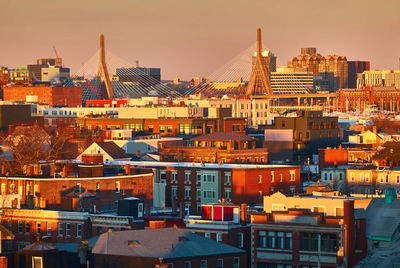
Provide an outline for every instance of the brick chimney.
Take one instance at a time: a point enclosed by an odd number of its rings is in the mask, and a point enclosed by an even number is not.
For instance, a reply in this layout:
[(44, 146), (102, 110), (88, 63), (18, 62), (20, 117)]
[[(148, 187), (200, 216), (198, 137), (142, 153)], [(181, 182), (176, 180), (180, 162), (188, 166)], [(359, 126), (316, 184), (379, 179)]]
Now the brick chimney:
[(131, 175), (131, 168), (129, 164), (126, 164), (124, 167), (125, 171), (125, 175)]
[(247, 204), (243, 203), (241, 205), (241, 221), (243, 224), (247, 223)]

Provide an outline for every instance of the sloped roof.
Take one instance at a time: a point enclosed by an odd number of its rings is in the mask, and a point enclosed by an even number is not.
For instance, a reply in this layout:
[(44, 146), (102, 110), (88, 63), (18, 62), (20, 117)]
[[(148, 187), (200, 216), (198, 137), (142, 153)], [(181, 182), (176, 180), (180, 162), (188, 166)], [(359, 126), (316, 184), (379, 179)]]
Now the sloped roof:
[(383, 240), (391, 240), (398, 227), (400, 224), (400, 200), (396, 199), (390, 204), (386, 204), (384, 198), (373, 198), (370, 203), (366, 210), (366, 218), (367, 216), (366, 225), (366, 229), (367, 236), (372, 237), (379, 238)]
[(231, 140), (240, 141), (252, 141), (256, 140), (252, 137), (245, 135), (239, 134), (232, 132), (216, 132), (212, 133), (197, 137), (192, 139), (192, 140), (197, 141), (210, 141), (214, 140), (219, 141), (227, 141)]
[(126, 154), (125, 150), (124, 150), (118, 146), (115, 142), (111, 141), (106, 141), (108, 142), (97, 142), (95, 143), (99, 146), (108, 154), (114, 159), (132, 158), (130, 156)]
[(92, 253), (96, 254), (143, 257), (168, 259), (185, 258), (207, 256), (215, 256), (231, 254), (241, 254), (246, 252), (239, 249), (195, 234), (184, 229), (168, 228), (161, 228), (159, 229), (154, 229), (134, 230), (114, 232), (108, 232), (101, 235), (93, 248)]

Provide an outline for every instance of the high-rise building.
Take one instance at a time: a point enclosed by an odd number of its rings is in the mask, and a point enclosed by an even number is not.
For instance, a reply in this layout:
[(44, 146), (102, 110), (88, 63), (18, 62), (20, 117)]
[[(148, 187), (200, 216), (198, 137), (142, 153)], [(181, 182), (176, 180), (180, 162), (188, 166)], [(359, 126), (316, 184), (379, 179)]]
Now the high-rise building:
[(307, 68), (309, 72), (312, 72), (314, 76), (318, 76), (320, 72), (326, 73), (333, 72), (335, 77), (339, 78), (339, 88), (347, 87), (348, 77), (348, 69), (347, 58), (344, 56), (331, 55), (325, 56), (316, 53), (316, 48), (302, 48), (299, 56), (293, 58), (292, 61), (288, 62), (288, 67), (300, 67)]
[(366, 87), (376, 86), (395, 87), (400, 90), (400, 70), (373, 70), (371, 71), (365, 71), (359, 74), (357, 74), (357, 88)]
[(276, 94), (306, 93), (310, 92), (314, 88), (313, 81), (313, 75), (310, 71), (309, 73), (306, 68), (278, 68), (276, 72), (271, 72), (270, 78), (272, 91)]
[(370, 70), (370, 62), (368, 61), (348, 61), (348, 88), (356, 88), (357, 86), (357, 75), (364, 72)]

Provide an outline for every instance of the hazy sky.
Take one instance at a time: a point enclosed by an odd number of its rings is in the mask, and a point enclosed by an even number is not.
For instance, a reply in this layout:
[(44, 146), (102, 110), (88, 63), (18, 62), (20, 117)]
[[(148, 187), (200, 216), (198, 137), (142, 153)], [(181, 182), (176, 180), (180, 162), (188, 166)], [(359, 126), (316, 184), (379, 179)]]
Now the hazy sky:
[(66, 66), (71, 68), (73, 73), (98, 50), (99, 34), (105, 33), (107, 49), (122, 58), (133, 64), (139, 59), (141, 66), (154, 67), (162, 67), (162, 79), (171, 79), (177, 76), (186, 79), (196, 76), (209, 74), (250, 46), (255, 40), (257, 27), (261, 27), (263, 32), (263, 43), (276, 54), (280, 63), (285, 64), (294, 56), (298, 55), (301, 47), (316, 47), (322, 55), (334, 54), (347, 56), (348, 60), (370, 60), (372, 69), (398, 69), (400, 53), (400, 0), (236, 0), (124, 0), (18, 0), (0, 0), (0, 64), (11, 68), (32, 63), (39, 57), (54, 57), (52, 46), (55, 45)]

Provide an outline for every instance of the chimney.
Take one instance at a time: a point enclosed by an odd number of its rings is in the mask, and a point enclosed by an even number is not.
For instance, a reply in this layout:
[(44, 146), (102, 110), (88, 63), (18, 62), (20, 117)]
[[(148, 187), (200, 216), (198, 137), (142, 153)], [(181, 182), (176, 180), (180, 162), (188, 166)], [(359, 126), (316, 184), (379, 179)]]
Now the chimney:
[(52, 163), (50, 165), (50, 176), (53, 177), (55, 176), (55, 165), (56, 164)]
[(375, 126), (373, 126), (373, 132), (376, 136), (377, 134), (377, 127)]
[(131, 168), (129, 164), (126, 164), (124, 167), (125, 171), (125, 175), (131, 175)]
[(7, 169), (4, 163), (1, 167), (1, 175), (4, 176), (5, 176), (6, 172), (7, 174)]
[(64, 178), (68, 177), (68, 170), (67, 166), (64, 166), (63, 169), (63, 176)]
[(344, 256), (347, 261), (347, 265), (350, 267), (352, 266), (349, 259), (348, 258), (353, 255), (355, 247), (354, 220), (354, 200), (344, 200), (344, 237)]
[(247, 222), (247, 204), (243, 203), (241, 205), (241, 222), (244, 224), (248, 223)]
[(141, 151), (140, 150), (136, 150), (136, 157), (139, 158), (141, 157)]
[(166, 226), (166, 222), (163, 220), (154, 221), (156, 220), (152, 221), (149, 221), (149, 229), (156, 229), (165, 228)]
[(3, 256), (1, 256), (0, 259), (0, 268), (7, 268), (8, 266), (8, 261), (7, 257)]

